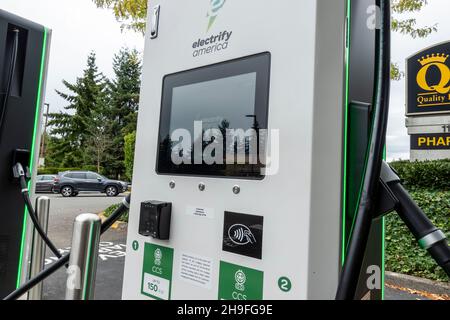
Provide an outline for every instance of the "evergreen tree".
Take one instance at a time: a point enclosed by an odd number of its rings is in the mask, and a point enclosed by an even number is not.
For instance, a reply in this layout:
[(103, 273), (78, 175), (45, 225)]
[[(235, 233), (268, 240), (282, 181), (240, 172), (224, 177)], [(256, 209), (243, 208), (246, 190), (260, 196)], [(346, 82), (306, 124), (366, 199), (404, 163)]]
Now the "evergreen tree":
[(139, 53), (135, 50), (122, 49), (114, 58), (113, 67), (115, 78), (110, 85), (110, 95), (109, 112), (110, 124), (108, 129), (113, 140), (107, 150), (108, 158), (105, 162), (105, 171), (107, 175), (118, 177), (124, 176), (125, 172), (124, 157), (124, 146), (125, 136), (136, 130), (137, 114), (139, 102), (141, 67), (141, 61), (139, 57)]
[(132, 181), (133, 171), (134, 159), (135, 151), (136, 135), (136, 131), (133, 132), (125, 136), (125, 143), (124, 152), (125, 160), (124, 158), (125, 170), (125, 175), (128, 180), (128, 181)]
[(61, 139), (56, 137), (57, 136), (48, 135), (46, 138), (45, 159), (45, 167), (59, 167), (63, 161), (64, 155), (58, 148), (61, 144)]
[(109, 104), (109, 97), (105, 94), (99, 95), (96, 108), (92, 110), (90, 120), (87, 124), (86, 132), (88, 137), (86, 143), (85, 167), (87, 165), (94, 167), (98, 173), (104, 173), (104, 168), (105, 162), (109, 159), (108, 150), (114, 142), (111, 134), (109, 116), (110, 111)]
[(104, 104), (103, 99), (106, 99), (105, 91), (108, 83), (104, 76), (98, 72), (95, 53), (91, 53), (88, 57), (87, 66), (81, 78), (78, 78), (73, 85), (63, 79), (63, 83), (70, 93), (56, 92), (70, 104), (65, 107), (66, 112), (54, 113), (49, 115), (50, 119), (49, 124), (53, 138), (49, 147), (49, 158), (60, 159), (59, 167), (82, 167), (96, 162), (91, 162), (94, 157), (88, 152), (88, 148), (90, 136), (89, 129), (89, 124), (92, 120), (92, 115)]

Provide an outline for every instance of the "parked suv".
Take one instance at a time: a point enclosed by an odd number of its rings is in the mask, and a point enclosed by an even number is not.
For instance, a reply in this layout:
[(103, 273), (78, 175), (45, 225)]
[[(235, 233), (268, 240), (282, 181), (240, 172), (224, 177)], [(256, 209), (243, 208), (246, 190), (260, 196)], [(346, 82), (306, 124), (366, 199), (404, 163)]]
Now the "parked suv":
[(77, 196), (82, 191), (95, 191), (103, 193), (110, 197), (114, 197), (127, 190), (128, 188), (128, 183), (123, 181), (111, 180), (97, 173), (89, 171), (67, 171), (59, 174), (54, 180), (53, 193), (59, 193), (65, 197), (70, 197)]

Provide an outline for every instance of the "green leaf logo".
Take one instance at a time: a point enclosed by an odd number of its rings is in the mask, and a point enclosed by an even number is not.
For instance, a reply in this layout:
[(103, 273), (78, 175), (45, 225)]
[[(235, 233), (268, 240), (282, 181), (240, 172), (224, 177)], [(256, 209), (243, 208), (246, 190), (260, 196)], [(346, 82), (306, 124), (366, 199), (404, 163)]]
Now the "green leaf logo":
[(225, 4), (226, 0), (210, 0), (210, 7), (207, 16), (209, 19), (208, 23), (207, 32), (208, 32), (213, 25), (219, 13), (219, 12)]

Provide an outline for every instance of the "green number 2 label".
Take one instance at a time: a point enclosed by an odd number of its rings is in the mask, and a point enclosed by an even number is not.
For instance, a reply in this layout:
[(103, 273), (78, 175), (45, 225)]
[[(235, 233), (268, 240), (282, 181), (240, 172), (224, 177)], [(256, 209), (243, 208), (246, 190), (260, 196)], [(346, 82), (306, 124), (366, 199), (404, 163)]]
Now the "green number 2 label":
[(278, 285), (281, 291), (285, 292), (289, 292), (291, 290), (292, 286), (292, 284), (289, 278), (285, 277), (281, 277), (278, 281)]

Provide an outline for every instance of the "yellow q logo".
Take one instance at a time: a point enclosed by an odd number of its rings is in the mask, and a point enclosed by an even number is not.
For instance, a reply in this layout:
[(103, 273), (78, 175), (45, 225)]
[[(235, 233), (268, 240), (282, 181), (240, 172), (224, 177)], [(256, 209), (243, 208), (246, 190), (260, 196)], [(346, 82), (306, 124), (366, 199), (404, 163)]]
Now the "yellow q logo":
[[(449, 56), (442, 54), (435, 54), (431, 55), (427, 55), (427, 57), (421, 57), (423, 58), (417, 61), (423, 66), (420, 70), (417, 75), (417, 83), (423, 90), (428, 91), (435, 91), (441, 94), (446, 94), (450, 92), (450, 69), (445, 63)], [(441, 78), (438, 84), (430, 86), (427, 81), (427, 74), (431, 66), (434, 66), (438, 68), (440, 72)]]

